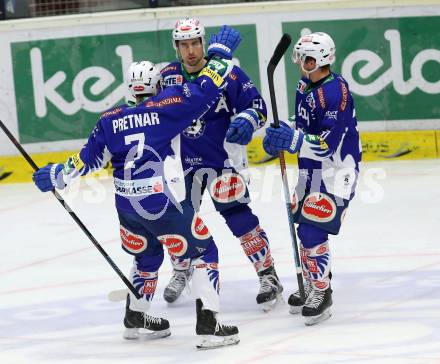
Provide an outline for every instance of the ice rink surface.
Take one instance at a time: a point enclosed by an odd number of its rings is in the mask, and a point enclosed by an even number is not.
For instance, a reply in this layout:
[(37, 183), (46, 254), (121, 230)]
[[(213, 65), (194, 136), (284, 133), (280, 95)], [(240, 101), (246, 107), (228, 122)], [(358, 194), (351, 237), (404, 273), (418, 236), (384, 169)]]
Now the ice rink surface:
[[(202, 215), (217, 243), (220, 253), (221, 299), (221, 321), (239, 325), (241, 342), (237, 346), (207, 351), (196, 351), (195, 304), (189, 293), (170, 306), (162, 298), (163, 290), (170, 276), (170, 262), (165, 258), (151, 312), (170, 320), (172, 335), (165, 339), (147, 342), (127, 342), (122, 339), (124, 303), (107, 301), (109, 291), (124, 288), (120, 280), (85, 235), (51, 194), (42, 194), (31, 184), (0, 186), (0, 364), (57, 363), (144, 363), (159, 364), (213, 363), (372, 364), (440, 364), (440, 352), (440, 160), (425, 161), (364, 163), (357, 195), (350, 207), (340, 235), (329, 240), (333, 256), (333, 317), (317, 326), (305, 327), (301, 317), (288, 314), (287, 303), (268, 313), (263, 313), (254, 301), (259, 287), (253, 268), (209, 200), (203, 202)], [(252, 207), (268, 235), (279, 276), (285, 288), (284, 299), (297, 288), (292, 251), (278, 167), (271, 165), (252, 169)], [(66, 196), (73, 209), (126, 275), (129, 271), (132, 258), (121, 250), (110, 179), (80, 181), (81, 189), (72, 187)]]

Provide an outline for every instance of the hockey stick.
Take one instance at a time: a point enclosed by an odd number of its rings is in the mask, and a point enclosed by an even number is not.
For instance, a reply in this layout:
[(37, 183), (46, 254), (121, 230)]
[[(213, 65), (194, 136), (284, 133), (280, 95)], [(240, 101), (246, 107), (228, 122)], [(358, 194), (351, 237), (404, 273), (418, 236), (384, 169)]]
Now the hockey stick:
[[(305, 293), (302, 272), (301, 263), (298, 251), (298, 244), (295, 229), (294, 221), (291, 206), (290, 194), (286, 172), (286, 165), (283, 151), (280, 151), (278, 157), (279, 157), (281, 173), (287, 212), (290, 232), (294, 254), (295, 265), (299, 291), (302, 300), (305, 301)], [(279, 62), (288, 48), (291, 42), (291, 38), (288, 34), (284, 34), (276, 47), (267, 67), (267, 73), (273, 118), (274, 122), (270, 125), (275, 128), (279, 128), (279, 120), (274, 87), (274, 72)]]
[[(52, 191), (53, 194), (73, 219), (80, 227), (87, 236), (109, 264), (122, 280), (129, 290), (134, 294), (136, 298), (140, 299), (142, 297), (137, 291), (129, 280), (125, 276), (114, 262), (82, 222), (72, 210), (57, 191), (54, 188)], [(39, 169), (33, 160), (23, 148), (19, 142), (11, 133), (0, 119), (0, 126), (11, 141), (30, 165), (36, 171)]]

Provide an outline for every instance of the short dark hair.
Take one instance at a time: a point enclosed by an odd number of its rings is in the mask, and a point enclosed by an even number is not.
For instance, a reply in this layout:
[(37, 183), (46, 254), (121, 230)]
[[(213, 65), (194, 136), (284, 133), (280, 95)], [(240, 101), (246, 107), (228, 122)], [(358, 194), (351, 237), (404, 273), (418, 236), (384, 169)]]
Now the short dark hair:
[[(202, 39), (202, 37), (200, 37), (196, 38), (186, 39), (189, 40), (198, 39), (201, 44), (203, 44)], [(181, 40), (175, 40), (176, 47), (178, 47), (178, 45)]]

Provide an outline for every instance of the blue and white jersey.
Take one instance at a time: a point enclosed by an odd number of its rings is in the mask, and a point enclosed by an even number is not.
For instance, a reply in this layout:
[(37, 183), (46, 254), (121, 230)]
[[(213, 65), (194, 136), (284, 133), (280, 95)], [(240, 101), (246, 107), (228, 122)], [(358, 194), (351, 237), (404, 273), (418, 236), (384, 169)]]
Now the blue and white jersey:
[(163, 209), (172, 200), (182, 201), (185, 195), (183, 171), (179, 153), (178, 139), (181, 132), (191, 124), (193, 120), (202, 116), (220, 96), (221, 91), (208, 76), (201, 76), (194, 82), (184, 87), (180, 86), (167, 88), (158, 95), (146, 99), (141, 103), (132, 106), (126, 105), (115, 107), (102, 114), (87, 142), (78, 154), (70, 157), (65, 166), (65, 174), (72, 178), (101, 168), (110, 160), (114, 168), (115, 196), (117, 209), (130, 212), (155, 212)]
[(319, 188), (321, 192), (327, 192), (347, 200), (353, 198), (362, 154), (354, 104), (347, 82), (339, 75), (332, 73), (330, 75), (316, 83), (312, 84), (307, 78), (302, 78), (297, 85), (296, 100), (295, 125), (306, 134), (301, 148), (298, 155), (300, 172), (299, 184), (315, 191)]
[[(258, 114), (259, 121), (255, 128), (261, 128), (266, 121), (267, 113), (265, 102), (248, 76), (238, 67), (234, 66), (232, 72), (226, 77), (227, 85), (217, 103), (201, 118), (194, 118), (192, 125), (184, 130), (181, 135), (181, 149), (182, 161), (185, 169), (192, 167), (193, 169), (206, 168), (216, 168), (233, 167), (239, 171), (247, 167), (246, 147), (226, 142), (225, 137), (231, 121), (239, 113), (247, 109), (254, 109)], [(182, 85), (188, 85), (196, 78), (197, 74), (188, 74), (181, 63), (176, 61), (169, 64), (161, 71), (165, 86)]]

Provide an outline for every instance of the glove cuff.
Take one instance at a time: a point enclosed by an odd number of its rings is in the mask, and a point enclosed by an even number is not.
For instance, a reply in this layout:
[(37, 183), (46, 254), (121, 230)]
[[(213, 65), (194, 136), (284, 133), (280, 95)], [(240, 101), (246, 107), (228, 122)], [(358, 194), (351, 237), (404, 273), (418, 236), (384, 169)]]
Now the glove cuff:
[(241, 118), (245, 119), (250, 122), (252, 126), (254, 131), (256, 131), (259, 127), (259, 118), (258, 114), (255, 110), (251, 109), (247, 109), (243, 111), (236, 115), (236, 118)]
[(208, 46), (208, 53), (213, 48), (221, 49), (223, 51), (228, 54), (232, 54), (232, 52), (231, 48), (230, 48), (225, 45), (221, 43), (213, 43)]
[(63, 165), (61, 164), (53, 164), (50, 169), (50, 179), (52, 186), (53, 186), (59, 189), (63, 189), (66, 185), (62, 171), (63, 169)]

